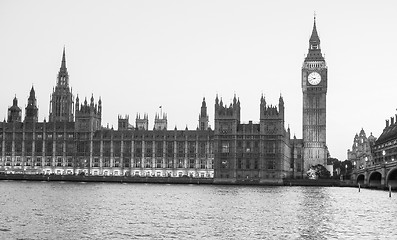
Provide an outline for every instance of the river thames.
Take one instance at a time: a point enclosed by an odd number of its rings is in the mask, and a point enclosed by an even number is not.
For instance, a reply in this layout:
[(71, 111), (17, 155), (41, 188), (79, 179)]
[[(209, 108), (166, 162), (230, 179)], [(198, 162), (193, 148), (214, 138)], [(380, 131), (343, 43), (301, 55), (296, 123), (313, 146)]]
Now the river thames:
[(389, 193), (385, 191), (362, 189), (331, 187), (268, 187), (246, 186), (191, 185), (133, 184), (96, 183), (39, 182), (0, 181), (0, 239), (359, 239), (390, 239), (397, 236), (397, 192), (389, 199)]

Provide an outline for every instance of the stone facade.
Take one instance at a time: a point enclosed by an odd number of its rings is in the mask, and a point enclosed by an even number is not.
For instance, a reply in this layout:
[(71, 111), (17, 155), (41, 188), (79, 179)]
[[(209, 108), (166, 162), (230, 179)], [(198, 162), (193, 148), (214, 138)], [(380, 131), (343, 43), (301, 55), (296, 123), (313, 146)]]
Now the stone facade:
[(69, 86), (69, 77), (68, 72), (66, 67), (66, 63), (65, 48), (63, 50), (63, 54), (61, 66), (57, 78), (57, 84), (51, 96), (50, 102), (50, 106), (49, 121), (52, 122), (59, 122), (57, 121), (70, 122), (74, 120), (73, 112), (74, 113), (73, 106), (74, 108), (73, 101), (74, 97)]
[(355, 135), (353, 142), (352, 149), (347, 151), (347, 159), (352, 162), (352, 166), (356, 169), (361, 169), (369, 167), (369, 166), (373, 165), (373, 159), (371, 151), (371, 147), (375, 144), (376, 138), (371, 134), (367, 139), (365, 131), (361, 129), (360, 133)]
[(316, 27), (316, 22), (314, 19), (314, 24), (312, 34), (309, 41), (309, 50), (302, 67), (302, 80), (303, 102), (303, 135), (304, 151), (303, 155), (304, 161), (304, 169), (308, 170), (310, 166), (321, 164), (325, 166), (328, 154), (326, 142), (326, 105), (327, 83), (327, 65), (321, 52), (320, 43)]
[(134, 125), (129, 123), (129, 117), (118, 116), (118, 130), (101, 126), (102, 114), (102, 99), (96, 102), (93, 95), (88, 102), (86, 97), (81, 104), (78, 96), (74, 99), (69, 83), (69, 77), (66, 66), (66, 58), (64, 49), (56, 86), (51, 96), (50, 105), (49, 121), (38, 122), (37, 115), (38, 111), (34, 89), (32, 88), (25, 111), (25, 120), (21, 120), (22, 113), (15, 96), (13, 105), (9, 108), (7, 122), (0, 123), (0, 171), (53, 174), (79, 174), (83, 173), (93, 175), (135, 175), (144, 176), (179, 177), (183, 176), (213, 178), (215, 182), (233, 183), (238, 182), (281, 183), (283, 178), (303, 178), (311, 165), (326, 164), (327, 151), (326, 142), (326, 112), (327, 68), (320, 47), (315, 21), (309, 43), (309, 52), (303, 63), (302, 72), (303, 106), (303, 139), (291, 139), (290, 130), (285, 128), (285, 109), (283, 97), (280, 97), (277, 105), (268, 105), (263, 95), (259, 101), (260, 117), (259, 122), (242, 123), (240, 117), (240, 100), (235, 96), (228, 106), (216, 96), (215, 103), (214, 130), (210, 128), (206, 102), (203, 98), (198, 119), (198, 127), (194, 130), (168, 130), (166, 113), (156, 114), (153, 130), (149, 130), (148, 114), (137, 114)]
[(283, 178), (292, 177), (293, 168), (291, 167), (292, 161), (290, 135), (290, 131), (284, 128), (284, 105), (283, 98), (280, 96), (278, 107), (267, 105), (264, 97), (262, 96), (260, 102), (260, 119), (259, 123), (250, 122), (246, 124), (240, 123), (240, 101), (234, 96), (233, 102), (228, 106), (223, 104), (223, 101), (216, 98), (215, 103), (214, 155), (215, 159), (215, 182), (224, 182), (233, 183), (241, 181), (249, 181), (279, 183)]

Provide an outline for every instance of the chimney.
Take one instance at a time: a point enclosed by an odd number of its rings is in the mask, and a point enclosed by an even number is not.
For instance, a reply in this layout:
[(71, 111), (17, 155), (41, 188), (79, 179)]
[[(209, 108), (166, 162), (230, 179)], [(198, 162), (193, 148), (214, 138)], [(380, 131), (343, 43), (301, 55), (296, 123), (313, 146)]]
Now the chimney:
[(394, 123), (394, 117), (391, 117), (391, 124), (389, 125), (393, 125)]
[(386, 127), (389, 127), (389, 120), (386, 120)]

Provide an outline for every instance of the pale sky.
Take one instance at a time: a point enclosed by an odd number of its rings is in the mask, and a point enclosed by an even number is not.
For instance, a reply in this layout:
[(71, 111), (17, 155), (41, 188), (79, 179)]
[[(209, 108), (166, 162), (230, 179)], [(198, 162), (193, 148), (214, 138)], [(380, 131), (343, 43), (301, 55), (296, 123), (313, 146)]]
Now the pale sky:
[(31, 85), (35, 87), (39, 109), (39, 122), (48, 119), (49, 101), (61, 63), (62, 49), (66, 47), (67, 66), (74, 95), (78, 95), (81, 102), (93, 93), (96, 101), (100, 95), (103, 103), (102, 125), (117, 126), (117, 114), (130, 115), (130, 124), (135, 124), (136, 113), (148, 113), (150, 128), (153, 128), (154, 117), (160, 106), (168, 115), (168, 129), (197, 128), (202, 97), (206, 97), (211, 126), (213, 126), (214, 100), (217, 93), (225, 103), (230, 103), (235, 93), (241, 102), (241, 122), (259, 121), (259, 106), (261, 94), (265, 95), (268, 104), (278, 104), (278, 97), (282, 94), (285, 104), (285, 124), (298, 138), (302, 138), (302, 107), (301, 66), (308, 51), (309, 41), (313, 25), (313, 12), (317, 17), (317, 27), (328, 68), (327, 121), (327, 143), (331, 156), (343, 161), (346, 157), (346, 151), (351, 148), (355, 134), (364, 128), (368, 136), (372, 131), (375, 137), (379, 137), (385, 125), (385, 120), (396, 114), (395, 92), (397, 77), (397, 24), (397, 1), (365, 1), (361, 0), (345, 1), (233, 1), (229, 0), (215, 1), (149, 0), (141, 1), (100, 1), (96, 0), (74, 1), (32, 1), (0, 0), (0, 119), (7, 118), (7, 108), (12, 105), (14, 95), (18, 97), (20, 107), (25, 108)]

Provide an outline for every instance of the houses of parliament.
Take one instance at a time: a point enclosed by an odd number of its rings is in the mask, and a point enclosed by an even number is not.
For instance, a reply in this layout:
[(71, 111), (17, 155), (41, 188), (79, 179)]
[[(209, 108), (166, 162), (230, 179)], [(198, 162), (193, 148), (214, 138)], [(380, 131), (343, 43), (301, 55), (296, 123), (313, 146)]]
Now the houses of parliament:
[(259, 97), (260, 117), (258, 124), (251, 121), (246, 124), (240, 123), (240, 99), (235, 95), (231, 103), (225, 103), (219, 96), (215, 97), (214, 129), (210, 129), (206, 98), (202, 100), (201, 109), (197, 109), (199, 113), (198, 128), (194, 130), (167, 129), (167, 116), (163, 114), (156, 114), (153, 129), (149, 129), (149, 116), (137, 114), (134, 124), (130, 124), (128, 117), (118, 116), (118, 129), (103, 127), (101, 121), (103, 109), (101, 99), (95, 100), (93, 96), (83, 99), (75, 98), (71, 92), (64, 48), (56, 85), (51, 95), (48, 121), (39, 122), (35, 91), (32, 86), (23, 115), (16, 96), (9, 107), (7, 119), (0, 123), (0, 171), (14, 173), (75, 175), (79, 174), (105, 176), (183, 177), (202, 178), (213, 178), (215, 182), (233, 183), (241, 181), (251, 181), (275, 183), (280, 182), (284, 178), (304, 178), (310, 166), (318, 164), (325, 165), (328, 152), (326, 144), (326, 114), (327, 68), (320, 46), (320, 41), (316, 27), (315, 18), (307, 55), (302, 64), (301, 82), (303, 101), (302, 140), (291, 136), (290, 129), (285, 128), (284, 102), (281, 95), (276, 105), (269, 105), (264, 96)]

